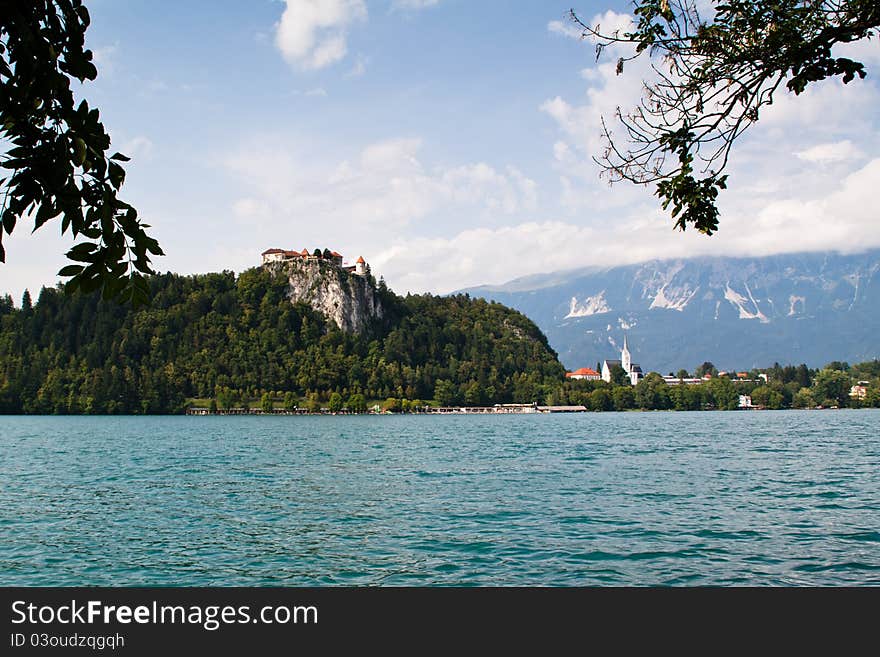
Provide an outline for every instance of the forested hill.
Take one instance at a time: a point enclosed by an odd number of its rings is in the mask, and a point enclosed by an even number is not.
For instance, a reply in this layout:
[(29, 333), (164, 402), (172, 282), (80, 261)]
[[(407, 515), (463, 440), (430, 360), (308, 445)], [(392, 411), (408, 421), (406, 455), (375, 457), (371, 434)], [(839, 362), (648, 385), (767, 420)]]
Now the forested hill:
[(344, 400), (359, 393), (367, 400), (393, 397), (412, 400), (442, 398), (476, 404), (534, 400), (544, 387), (561, 381), (563, 369), (540, 330), (525, 316), (502, 305), (460, 295), (445, 297), (426, 295), (398, 297), (381, 283), (376, 287), (387, 313), (360, 334), (345, 333), (305, 304), (293, 304), (286, 298), (287, 279), (253, 268), (237, 276), (231, 272), (191, 276), (167, 274), (150, 278), (153, 300), (149, 307), (134, 310), (91, 296), (66, 296), (58, 289), (44, 288), (33, 306), (27, 298), (17, 310), (8, 296), (0, 300), (0, 413), (181, 413), (189, 398), (259, 398), (267, 393), (274, 399), (325, 401), (336, 391)]

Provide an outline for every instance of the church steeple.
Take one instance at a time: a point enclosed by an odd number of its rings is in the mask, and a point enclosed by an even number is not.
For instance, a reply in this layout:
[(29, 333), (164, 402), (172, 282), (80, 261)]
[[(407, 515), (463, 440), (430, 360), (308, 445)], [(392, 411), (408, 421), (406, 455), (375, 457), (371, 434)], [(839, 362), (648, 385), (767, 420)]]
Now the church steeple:
[(627, 338), (625, 333), (624, 336), (624, 342), (623, 347), (621, 351), (621, 366), (628, 375), (630, 373), (631, 365), (631, 356), (627, 344)]

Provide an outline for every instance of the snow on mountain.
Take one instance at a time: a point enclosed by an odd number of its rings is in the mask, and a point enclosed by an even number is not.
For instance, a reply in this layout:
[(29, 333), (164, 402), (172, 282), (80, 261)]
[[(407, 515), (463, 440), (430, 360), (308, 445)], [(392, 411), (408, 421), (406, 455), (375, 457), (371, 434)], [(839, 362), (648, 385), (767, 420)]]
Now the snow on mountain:
[[(467, 290), (470, 294), (494, 299), (524, 312), (541, 327), (567, 367), (581, 367), (612, 356), (608, 340), (621, 341), (625, 329), (633, 356), (647, 370), (667, 372), (683, 367), (690, 369), (708, 359), (721, 368), (744, 368), (791, 362), (820, 366), (832, 360), (860, 361), (880, 356), (880, 249), (857, 254), (845, 255), (831, 252), (791, 254), (753, 258), (701, 258), (653, 261), (620, 267), (559, 272), (514, 281), (505, 285)], [(613, 308), (617, 321), (608, 321)]]
[(592, 315), (610, 312), (611, 310), (604, 297), (605, 292), (604, 290), (596, 295), (587, 297), (579, 303), (576, 296), (572, 296), (569, 311), (565, 318), (566, 319), (581, 317), (587, 317)]

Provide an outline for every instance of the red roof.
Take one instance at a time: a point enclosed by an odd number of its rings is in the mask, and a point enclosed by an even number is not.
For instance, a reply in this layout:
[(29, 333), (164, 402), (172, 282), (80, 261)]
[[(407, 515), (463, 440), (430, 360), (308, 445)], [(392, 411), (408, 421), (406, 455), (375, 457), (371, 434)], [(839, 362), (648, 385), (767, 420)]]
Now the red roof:
[(365, 264), (365, 261), (362, 256), (359, 256), (359, 257), (356, 262), (360, 264)]
[(337, 257), (342, 257), (342, 254), (338, 253), (334, 251), (332, 251), (331, 254), (332, 256)]
[(270, 248), (262, 253), (261, 255), (266, 255), (270, 254), (283, 253), (283, 249), (274, 248)]
[(300, 253), (300, 255), (304, 256), (308, 256), (309, 255), (308, 250), (304, 248)]
[(575, 376), (593, 376), (597, 377), (600, 375), (596, 371), (590, 368), (581, 368), (572, 372), (567, 372), (566, 376), (570, 377)]

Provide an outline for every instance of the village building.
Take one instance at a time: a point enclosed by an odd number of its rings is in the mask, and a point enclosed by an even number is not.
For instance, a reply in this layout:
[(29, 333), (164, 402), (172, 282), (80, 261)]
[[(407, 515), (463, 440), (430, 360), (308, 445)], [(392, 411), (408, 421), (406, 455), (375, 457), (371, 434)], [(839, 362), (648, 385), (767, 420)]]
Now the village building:
[(263, 265), (289, 262), (297, 260), (319, 260), (326, 261), (348, 272), (361, 276), (368, 276), (371, 269), (361, 255), (355, 265), (348, 266), (344, 262), (343, 255), (335, 251), (321, 251), (311, 253), (305, 248), (299, 251), (271, 248), (261, 253)]
[(867, 395), (869, 382), (867, 381), (858, 381), (856, 385), (851, 386), (850, 392), (849, 394), (850, 398), (860, 400), (862, 401), (866, 399)]
[(628, 349), (626, 335), (624, 335), (624, 343), (621, 352), (621, 360), (604, 360), (602, 367), (602, 380), (610, 383), (612, 379), (612, 368), (616, 365), (622, 367), (630, 381), (630, 384), (634, 386), (643, 378), (643, 373), (639, 365), (631, 362), (631, 355)]
[(574, 380), (600, 380), (602, 375), (590, 368), (584, 367), (571, 372), (566, 372), (566, 378)]
[(666, 384), (671, 386), (684, 385), (698, 385), (704, 382), (704, 378), (680, 378), (676, 376), (670, 375), (662, 377)]

